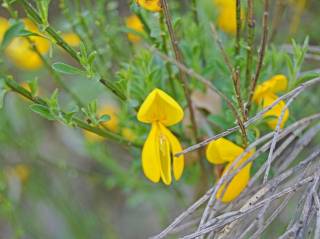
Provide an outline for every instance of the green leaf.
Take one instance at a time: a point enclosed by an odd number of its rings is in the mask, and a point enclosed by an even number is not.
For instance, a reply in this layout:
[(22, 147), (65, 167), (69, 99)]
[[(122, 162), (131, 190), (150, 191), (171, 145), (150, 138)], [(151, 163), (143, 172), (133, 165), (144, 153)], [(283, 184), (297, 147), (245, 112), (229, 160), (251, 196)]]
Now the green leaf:
[(17, 21), (9, 27), (9, 29), (5, 32), (1, 45), (1, 49), (5, 49), (15, 37), (23, 36), (27, 36), (38, 35), (35, 33), (33, 33), (24, 29), (24, 25), (22, 22), (18, 21)]
[(48, 108), (48, 107), (38, 104), (32, 104), (31, 106), (30, 104), (30, 109), (34, 112), (49, 120), (55, 120), (54, 116), (52, 116)]
[(229, 125), (228, 121), (225, 119), (226, 118), (219, 115), (209, 115), (207, 119), (215, 125), (219, 127), (219, 128), (226, 129), (230, 126)]
[(105, 114), (103, 115), (99, 118), (99, 122), (106, 122), (110, 120), (111, 118), (109, 115)]
[(295, 84), (296, 86), (306, 81), (311, 80), (315, 78), (320, 77), (320, 73), (318, 72), (309, 72), (307, 73), (306, 73), (302, 75), (298, 78), (297, 83)]
[(61, 62), (57, 62), (52, 65), (53, 70), (55, 70), (57, 72), (70, 75), (82, 75), (85, 73), (79, 69), (75, 67)]
[(1, 79), (0, 77), (0, 110), (3, 106), (4, 96), (5, 98), (5, 96), (8, 91), (8, 88), (7, 90), (6, 85), (4, 79)]

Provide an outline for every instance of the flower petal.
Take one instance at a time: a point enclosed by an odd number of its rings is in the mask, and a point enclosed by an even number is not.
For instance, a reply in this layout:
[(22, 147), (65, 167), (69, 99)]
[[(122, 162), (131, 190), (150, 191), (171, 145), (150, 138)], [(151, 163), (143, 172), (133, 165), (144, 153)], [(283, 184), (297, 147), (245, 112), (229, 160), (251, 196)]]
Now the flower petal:
[(9, 23), (7, 19), (0, 17), (0, 44), (2, 41), (2, 39), (5, 33), (9, 27)]
[[(276, 118), (267, 120), (267, 124), (268, 124), (270, 128), (275, 129), (278, 122), (278, 119), (281, 115), (281, 113), (284, 107), (285, 107), (285, 103), (284, 101), (280, 101), (276, 106), (269, 111), (264, 114), (264, 117), (273, 116), (277, 117)], [(263, 100), (263, 108), (265, 108), (271, 105), (274, 101), (278, 99), (279, 98), (275, 95), (271, 93), (270, 93), (264, 97)], [(280, 126), (282, 129), (289, 116), (289, 111), (290, 110), (286, 109), (281, 123)]]
[[(242, 191), (244, 190), (247, 185), (250, 178), (250, 171), (252, 164), (253, 163), (250, 163), (242, 169), (239, 173), (234, 176), (225, 192), (222, 199), (221, 200), (221, 195), (224, 191), (225, 185), (222, 185), (218, 191), (216, 197), (218, 199), (225, 203), (232, 201), (239, 196)], [(227, 167), (225, 168), (224, 173), (230, 167), (232, 163), (229, 163)]]
[(224, 138), (219, 139), (211, 142), (208, 146), (206, 152), (206, 156), (209, 162), (213, 163), (214, 164), (222, 164), (226, 162), (230, 162), (236, 159), (243, 151), (243, 149), (237, 145), (230, 141)]
[(184, 166), (184, 156), (182, 155), (178, 157), (173, 156), (177, 153), (182, 151), (182, 149), (181, 145), (179, 141), (174, 134), (164, 126), (160, 124), (161, 130), (165, 135), (169, 141), (170, 143), (172, 156), (173, 158), (173, 171), (175, 179), (178, 180), (181, 178), (183, 172)]
[(184, 114), (182, 109), (178, 103), (171, 97), (163, 91), (159, 89), (154, 89), (147, 97), (141, 106), (138, 113), (137, 117), (139, 121), (146, 123), (150, 123), (158, 121), (159, 122), (166, 126), (174, 125), (183, 119)]
[(171, 148), (170, 142), (164, 129), (167, 130), (163, 125), (162, 128), (160, 123), (157, 123), (158, 131), (158, 135), (157, 140), (159, 152), (158, 152), (160, 160), (160, 162), (161, 168), (160, 166), (161, 177), (162, 181), (167, 185), (170, 185), (172, 181), (171, 170), (171, 151), (170, 146)]
[(153, 182), (157, 183), (160, 179), (160, 167), (159, 150), (157, 141), (158, 139), (159, 130), (156, 124), (152, 124), (152, 127), (147, 139), (143, 147), (142, 154), (142, 165), (145, 176)]
[(81, 41), (81, 40), (78, 35), (72, 32), (66, 32), (68, 33), (64, 33), (63, 32), (62, 37), (70, 46), (74, 47), (78, 47), (80, 45)]
[[(219, 199), (223, 202), (225, 203), (229, 202), (233, 200), (240, 195), (240, 193), (244, 190), (247, 185), (250, 178), (250, 172), (252, 164), (253, 163), (250, 163), (247, 165), (236, 174), (228, 185), (228, 187), (225, 192), (223, 196), (222, 201), (221, 198), (223, 191), (224, 193), (225, 184), (221, 186), (217, 193), (216, 198)], [(246, 161), (254, 154), (255, 150), (251, 150), (251, 151), (247, 153), (244, 157), (241, 158), (237, 164), (232, 167), (235, 168), (228, 173), (230, 174), (233, 172)], [(231, 166), (233, 162), (230, 162), (226, 167), (223, 172), (223, 176)], [(240, 154), (235, 158), (236, 161)]]
[(268, 80), (257, 86), (257, 87), (254, 94), (253, 100), (259, 103), (259, 102), (266, 94), (273, 93), (277, 93), (282, 92), (286, 90), (288, 85), (288, 80), (286, 76), (280, 74), (274, 76)]
[[(143, 25), (138, 16), (134, 15), (130, 15), (130, 16), (126, 18), (125, 23), (126, 21), (126, 26), (130, 29), (131, 29), (136, 32), (140, 33), (144, 31), (144, 29)], [(132, 42), (135, 43), (139, 42), (141, 38), (140, 37), (139, 35), (131, 32), (130, 32), (126, 35), (128, 35), (128, 39)]]
[(117, 106), (110, 104), (106, 105), (105, 105), (97, 112), (101, 115), (107, 115), (111, 118), (107, 121), (102, 123), (104, 124), (103, 125), (111, 131), (113, 132), (117, 132), (119, 127), (119, 120), (118, 116), (119, 112), (119, 108)]
[(136, 3), (145, 9), (151, 11), (156, 12), (161, 11), (161, 5), (160, 0), (136, 0)]

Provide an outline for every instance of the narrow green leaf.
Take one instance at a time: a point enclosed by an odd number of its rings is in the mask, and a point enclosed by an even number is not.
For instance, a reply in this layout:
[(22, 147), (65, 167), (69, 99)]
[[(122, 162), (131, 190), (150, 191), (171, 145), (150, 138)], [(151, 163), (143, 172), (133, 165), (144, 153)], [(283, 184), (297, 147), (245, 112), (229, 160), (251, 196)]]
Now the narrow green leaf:
[(5, 49), (15, 37), (19, 37), (34, 36), (41, 36), (37, 34), (24, 29), (24, 25), (22, 22), (18, 21), (15, 22), (15, 23), (11, 25), (7, 31), (5, 33), (3, 37), (3, 39), (1, 43), (1, 49)]
[(82, 75), (85, 73), (79, 69), (75, 67), (61, 62), (57, 62), (52, 65), (52, 68), (57, 72), (70, 75)]
[(32, 104), (31, 106), (30, 104), (30, 109), (34, 112), (49, 120), (55, 120), (54, 116), (52, 116), (52, 115), (47, 107), (39, 104)]
[(99, 120), (99, 122), (106, 122), (110, 120), (111, 118), (109, 115), (105, 114), (101, 116)]

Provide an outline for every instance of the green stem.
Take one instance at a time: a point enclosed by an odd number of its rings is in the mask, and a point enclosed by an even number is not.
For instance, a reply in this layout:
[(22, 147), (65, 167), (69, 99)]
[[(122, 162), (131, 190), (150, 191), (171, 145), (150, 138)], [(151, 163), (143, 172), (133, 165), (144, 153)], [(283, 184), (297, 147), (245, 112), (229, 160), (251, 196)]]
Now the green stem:
[[(73, 117), (73, 121), (77, 127), (89, 131), (98, 135), (102, 137), (110, 139), (119, 143), (120, 144), (124, 144), (128, 146), (133, 146), (138, 148), (142, 147), (142, 143), (140, 142), (132, 142), (122, 137), (123, 136), (111, 132), (91, 125), (79, 118), (75, 117)], [(34, 96), (27, 90), (21, 86), (15, 81), (14, 80), (7, 77), (4, 77), (7, 86), (13, 91), (23, 96), (29, 100), (44, 107), (48, 107), (48, 105), (46, 101), (40, 97), (38, 96)], [(66, 113), (62, 111), (60, 113), (65, 117)]]

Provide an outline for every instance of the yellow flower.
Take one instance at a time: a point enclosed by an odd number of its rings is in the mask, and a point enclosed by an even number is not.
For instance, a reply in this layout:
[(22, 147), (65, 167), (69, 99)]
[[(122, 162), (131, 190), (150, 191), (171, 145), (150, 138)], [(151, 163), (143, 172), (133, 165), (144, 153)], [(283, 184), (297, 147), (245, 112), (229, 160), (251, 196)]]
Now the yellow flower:
[(20, 181), (21, 183), (25, 183), (28, 179), (30, 174), (30, 170), (29, 166), (28, 166), (24, 164), (18, 164), (13, 167), (8, 168), (7, 172), (9, 176), (13, 176), (17, 177)]
[[(261, 84), (257, 86), (252, 100), (259, 104), (262, 102), (263, 108), (270, 106), (273, 102), (277, 100), (278, 98), (276, 94), (282, 92), (286, 90), (288, 83), (288, 82), (287, 78), (283, 75), (275, 75), (275, 76)], [(269, 119), (267, 122), (270, 128), (275, 129), (279, 118), (281, 114), (281, 112), (285, 105), (285, 101), (280, 101), (276, 106), (269, 111), (264, 114), (264, 117), (269, 117), (274, 115), (275, 119)], [(289, 111), (287, 108), (284, 113), (284, 115), (280, 126), (282, 129), (289, 116)]]
[[(133, 30), (139, 33), (142, 33), (144, 30), (143, 25), (138, 16), (134, 15), (132, 15), (126, 18), (126, 25), (128, 28)], [(138, 43), (141, 39), (141, 37), (137, 34), (133, 33), (129, 32), (131, 33), (128, 33), (128, 38), (131, 42), (136, 43)]]
[(123, 128), (121, 132), (123, 137), (129, 141), (131, 141), (131, 142), (135, 140), (136, 138), (136, 136), (134, 132), (129, 128)]
[[(112, 105), (106, 105), (98, 111), (98, 114), (101, 115), (109, 115), (110, 119), (102, 124), (105, 127), (109, 130), (113, 132), (117, 132), (118, 130), (119, 121), (118, 118), (118, 113), (119, 109), (116, 107)], [(83, 131), (84, 135), (84, 136), (88, 141), (93, 142), (100, 142), (104, 140), (104, 138), (96, 134), (89, 131)]]
[[(219, 164), (228, 163), (222, 174), (223, 176), (231, 166), (234, 161), (244, 152), (244, 149), (230, 141), (221, 137), (220, 139), (211, 142), (208, 146), (206, 152), (206, 156), (209, 162), (215, 164)], [(230, 182), (226, 190), (225, 189), (225, 183), (220, 187), (217, 193), (216, 198), (220, 200), (225, 203), (232, 201), (240, 195), (247, 185), (250, 178), (250, 171), (252, 164), (252, 162), (248, 164), (235, 175)], [(230, 174), (233, 172), (243, 163), (253, 155), (254, 151), (253, 149), (243, 157), (237, 164), (233, 166), (233, 170), (228, 173)], [(225, 191), (222, 199), (221, 199), (222, 193)]]
[(79, 46), (81, 41), (78, 35), (74, 33), (70, 32), (68, 33), (64, 33), (63, 32), (62, 37), (66, 43), (67, 43), (71, 46), (73, 47), (77, 47)]
[(160, 0), (135, 0), (137, 4), (144, 8), (145, 9), (153, 12), (157, 12), (161, 11), (161, 4)]
[[(225, 32), (232, 35), (235, 35), (236, 31), (236, 0), (215, 0), (213, 1), (218, 10), (217, 25)], [(243, 12), (241, 9), (241, 18), (243, 18)]]
[[(43, 63), (39, 56), (33, 51), (31, 45), (26, 38), (22, 37), (18, 37), (13, 39), (11, 43), (7, 46), (6, 53), (11, 60), (14, 64), (22, 69), (29, 70), (35, 70), (41, 67)], [(48, 40), (38, 36), (29, 36), (30, 39), (35, 45), (41, 54), (44, 54), (48, 52), (50, 45)], [(24, 24), (26, 29), (32, 32), (39, 33), (37, 27), (28, 19), (24, 19)]]
[(184, 156), (175, 157), (174, 155), (182, 150), (180, 142), (170, 131), (166, 126), (171, 126), (181, 121), (184, 115), (183, 111), (179, 104), (172, 98), (160, 89), (154, 89), (147, 97), (139, 109), (137, 117), (139, 121), (151, 124), (151, 130), (144, 144), (142, 152), (142, 165), (145, 176), (153, 182), (157, 183), (161, 178), (165, 185), (170, 185), (172, 181), (172, 176), (171, 174), (173, 161), (173, 172), (175, 180), (179, 180), (182, 174), (184, 166)]
[(3, 37), (5, 33), (9, 27), (9, 21), (8, 23), (7, 19), (0, 17), (0, 44), (2, 41)]

